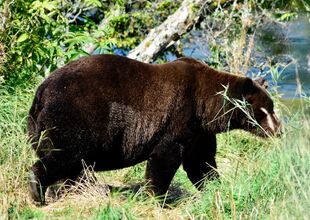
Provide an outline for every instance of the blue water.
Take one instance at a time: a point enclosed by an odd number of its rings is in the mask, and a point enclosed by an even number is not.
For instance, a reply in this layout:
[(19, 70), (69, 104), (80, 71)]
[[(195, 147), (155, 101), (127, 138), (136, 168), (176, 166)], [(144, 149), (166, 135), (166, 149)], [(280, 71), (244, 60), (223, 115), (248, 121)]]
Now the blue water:
[(295, 97), (296, 95), (297, 84), (296, 83), (296, 74), (298, 74), (301, 82), (302, 90), (306, 95), (310, 96), (310, 26), (309, 19), (305, 17), (302, 17), (298, 19), (289, 23), (287, 29), (287, 41), (284, 43), (279, 43), (279, 46), (282, 46), (286, 49), (278, 55), (289, 55), (296, 59), (297, 63), (296, 65), (290, 65), (283, 73), (283, 78), (279, 84), (282, 92), (288, 97)]
[[(256, 48), (254, 54), (255, 60), (259, 63), (266, 61), (266, 57), (272, 57), (275, 64), (279, 61), (287, 64), (294, 60), (296, 60), (284, 69), (279, 66), (278, 71), (282, 73), (274, 79), (268, 68), (259, 69), (254, 67), (248, 73), (249, 76), (256, 76), (258, 73), (265, 76), (271, 86), (277, 86), (277, 89), (283, 98), (296, 98), (302, 95), (310, 96), (310, 24), (309, 19), (305, 16), (301, 15), (296, 19), (289, 22), (284, 25), (269, 24), (264, 26), (257, 30), (255, 41)], [(188, 38), (182, 40), (184, 44), (183, 53), (187, 56), (202, 60), (208, 60), (211, 54), (207, 44), (206, 34), (202, 34), (204, 31), (194, 30), (186, 37)], [(301, 95), (297, 88), (297, 77), (298, 75), (301, 85)], [(172, 54), (168, 52), (167, 57), (168, 60), (173, 60), (177, 58)]]
[[(287, 62), (291, 60), (295, 60), (295, 62), (288, 66), (283, 72), (280, 77), (278, 82), (279, 90), (283, 95), (284, 98), (294, 98), (300, 96), (297, 85), (297, 81), (298, 77), (302, 88), (301, 93), (308, 96), (310, 95), (310, 24), (309, 19), (305, 16), (300, 16), (294, 20), (289, 22), (280, 30), (274, 29), (274, 31), (282, 32), (273, 40), (269, 41), (263, 40), (264, 43), (262, 43), (265, 53), (274, 57), (281, 60), (286, 59)], [(271, 30), (271, 34), (277, 35), (277, 33), (274, 34)]]

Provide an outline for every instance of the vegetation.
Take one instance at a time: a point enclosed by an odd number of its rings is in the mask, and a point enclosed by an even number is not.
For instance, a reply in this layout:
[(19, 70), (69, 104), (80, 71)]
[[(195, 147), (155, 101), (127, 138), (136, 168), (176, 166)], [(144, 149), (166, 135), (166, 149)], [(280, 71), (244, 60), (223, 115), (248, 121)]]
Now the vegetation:
[[(124, 55), (140, 43), (150, 29), (155, 27), (161, 23), (179, 7), (181, 0), (174, 1), (168, 0), (131, 1), (119, 0), (106, 1), (90, 0), (77, 1), (61, 0), (17, 0), (13, 1), (3, 0), (0, 3), (0, 13), (2, 20), (0, 27), (0, 77), (4, 83), (11, 87), (22, 86), (26, 83), (33, 84), (37, 76), (45, 76), (58, 67), (69, 61), (88, 54), (88, 45), (94, 45), (94, 53), (120, 53)], [(207, 9), (203, 15), (211, 21), (213, 25), (219, 26), (221, 31), (209, 36), (226, 40), (220, 47), (217, 40), (213, 42), (211, 47), (214, 56), (222, 56), (224, 61), (232, 55), (223, 56), (223, 49), (237, 41), (243, 42), (247, 33), (252, 33), (263, 18), (275, 17), (281, 20), (288, 20), (296, 15), (296, 9), (309, 11), (309, 4), (302, 0), (286, 1), (282, 0), (274, 1), (265, 1), (257, 0), (243, 1), (239, 0), (235, 1), (225, 0), (218, 3), (218, 1), (208, 1)], [(175, 45), (167, 49), (171, 51), (175, 51)], [(201, 26), (209, 31), (209, 27)], [(248, 59), (249, 55), (243, 58)]]
[[(87, 55), (85, 48), (88, 44), (93, 44), (97, 53), (113, 53), (115, 49), (127, 51), (137, 45), (145, 35), (149, 29), (159, 24), (170, 14), (175, 11), (180, 1), (173, 1), (167, 0), (158, 2), (154, 1), (135, 1), (135, 2), (119, 0), (109, 1), (102, 3), (96, 0), (74, 1), (53, 0), (49, 1), (31, 0), (26, 1), (20, 0), (10, 2), (5, 0), (3, 4), (2, 13), (2, 17), (7, 17), (0, 34), (0, 39), (2, 51), (2, 67), (0, 70), (0, 74), (4, 79), (5, 83), (12, 86), (21, 85), (29, 81), (31, 84), (37, 75), (44, 76), (58, 67), (71, 60)], [(106, 25), (102, 28), (98, 30), (98, 24), (101, 17)]]
[[(27, 134), (25, 126), (25, 121), (34, 91), (33, 89), (18, 89), (12, 95), (1, 88), (0, 101), (0, 171), (0, 217), (14, 219), (47, 219), (54, 218), (77, 219), (83, 218), (98, 219), (145, 219), (149, 218), (160, 219), (298, 219), (306, 219), (310, 217), (308, 212), (310, 205), (309, 163), (310, 159), (309, 142), (310, 125), (301, 109), (293, 113), (284, 107), (285, 112), (286, 128), (283, 136), (279, 139), (266, 140), (254, 137), (248, 133), (237, 131), (218, 135), (218, 163), (221, 180), (217, 182), (206, 182), (206, 191), (198, 192), (187, 179), (185, 172), (180, 168), (174, 180), (167, 201), (161, 201), (140, 191), (136, 192), (129, 190), (122, 192), (112, 192), (107, 194), (108, 190), (102, 185), (107, 184), (120, 187), (141, 181), (144, 173), (144, 163), (131, 168), (115, 171), (96, 173), (99, 183), (90, 183), (83, 188), (70, 193), (65, 197), (44, 207), (36, 207), (30, 200), (27, 187), (28, 167), (35, 161), (35, 155), (27, 141)], [(303, 107), (309, 108), (310, 100), (304, 100)], [(300, 108), (301, 104), (296, 103)]]
[[(240, 131), (234, 131), (218, 135), (218, 164), (221, 180), (212, 182), (206, 182), (206, 189), (199, 193), (188, 180), (184, 171), (180, 168), (165, 200), (159, 200), (141, 190), (110, 190), (104, 184), (117, 186), (121, 189), (130, 184), (141, 182), (144, 175), (145, 164), (140, 164), (134, 167), (115, 171), (96, 173), (97, 182), (90, 181), (71, 190), (63, 197), (56, 201), (49, 200), (48, 206), (38, 207), (32, 203), (28, 194), (28, 169), (36, 159), (35, 154), (28, 142), (26, 120), (35, 89), (45, 76), (68, 61), (87, 54), (85, 47), (90, 44), (94, 45), (95, 53), (120, 53), (124, 55), (141, 41), (150, 29), (158, 25), (177, 9), (181, 1), (134, 1), (116, 0), (108, 1), (86, 0), (82, 1), (54, 0), (25, 0), (0, 1), (0, 12), (3, 19), (0, 36), (0, 205), (0, 219), (63, 219), (227, 219), (308, 219), (310, 206), (310, 153), (309, 149), (310, 131), (310, 99), (306, 97), (299, 100), (287, 101), (283, 104), (275, 87), (271, 92), (274, 97), (277, 108), (285, 125), (284, 133), (280, 138), (262, 139)], [(252, 1), (221, 1), (213, 1), (210, 7), (212, 13), (206, 11), (205, 18), (200, 23), (200, 27), (205, 29), (211, 54), (205, 58), (206, 62), (215, 67), (235, 72), (245, 72), (257, 64), (253, 57), (255, 28), (270, 18), (277, 22), (281, 22), (297, 16), (297, 8), (309, 11), (309, 4), (302, 0), (288, 1)], [(264, 62), (265, 74), (271, 74), (276, 81), (281, 69), (288, 63), (280, 63), (266, 58)], [(166, 59), (165, 53), (169, 51), (177, 56), (183, 53), (183, 40), (191, 35), (186, 35), (179, 43), (167, 48), (155, 62), (161, 62)], [(106, 22), (104, 28), (97, 28), (102, 20)]]

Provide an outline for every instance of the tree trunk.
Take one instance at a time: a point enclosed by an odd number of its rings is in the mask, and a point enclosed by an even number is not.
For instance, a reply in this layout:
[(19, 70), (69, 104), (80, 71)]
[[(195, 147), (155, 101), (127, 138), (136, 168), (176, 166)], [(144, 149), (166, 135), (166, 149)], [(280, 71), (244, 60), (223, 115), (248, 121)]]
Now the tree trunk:
[(134, 49), (128, 54), (128, 58), (136, 59), (145, 62), (151, 62), (161, 50), (165, 49), (169, 43), (178, 39), (182, 35), (192, 28), (199, 18), (202, 13), (204, 6), (209, 0), (183, 0), (182, 4), (178, 10), (173, 14), (168, 17), (162, 24), (155, 28), (151, 30), (145, 39)]
[(7, 0), (5, 0), (3, 4), (3, 9), (2, 13), (0, 10), (1, 19), (0, 20), (0, 31), (5, 31), (6, 25), (7, 20), (9, 16), (9, 1)]

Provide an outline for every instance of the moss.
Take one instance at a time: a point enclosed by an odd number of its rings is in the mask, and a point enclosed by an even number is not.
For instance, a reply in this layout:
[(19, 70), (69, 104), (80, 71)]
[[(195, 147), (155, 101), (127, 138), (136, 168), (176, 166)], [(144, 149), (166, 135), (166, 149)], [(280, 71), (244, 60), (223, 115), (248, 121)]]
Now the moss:
[(151, 44), (150, 40), (149, 42), (148, 40), (145, 44), (146, 47), (149, 47)]

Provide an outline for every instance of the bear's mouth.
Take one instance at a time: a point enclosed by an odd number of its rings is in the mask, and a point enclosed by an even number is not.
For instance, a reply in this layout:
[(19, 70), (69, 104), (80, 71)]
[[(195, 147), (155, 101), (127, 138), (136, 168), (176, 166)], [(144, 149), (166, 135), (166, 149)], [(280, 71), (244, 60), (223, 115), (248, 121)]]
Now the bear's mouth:
[(259, 128), (255, 128), (254, 131), (254, 133), (258, 136), (265, 138), (273, 137), (277, 137), (281, 136), (282, 132), (282, 126), (279, 120), (274, 120), (272, 125), (270, 122), (270, 120), (268, 120), (264, 119), (260, 124)]
[(268, 138), (273, 136), (271, 132), (261, 127), (255, 127), (251, 129), (250, 132), (255, 135), (262, 138)]

